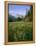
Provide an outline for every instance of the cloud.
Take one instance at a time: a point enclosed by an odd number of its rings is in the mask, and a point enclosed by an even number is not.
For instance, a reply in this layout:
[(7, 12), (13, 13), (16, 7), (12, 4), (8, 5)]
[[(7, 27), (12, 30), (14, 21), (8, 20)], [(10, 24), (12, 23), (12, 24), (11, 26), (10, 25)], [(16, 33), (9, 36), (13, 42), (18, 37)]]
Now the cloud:
[[(28, 11), (29, 9), (30, 11), (30, 7), (28, 6), (22, 6), (24, 7), (20, 6), (14, 6), (14, 10), (12, 6), (14, 5), (10, 5), (9, 8), (9, 14), (16, 17), (19, 15), (21, 16), (25, 16)], [(17, 16), (17, 14), (18, 14), (18, 15)]]
[(13, 11), (9, 11), (10, 16), (11, 15), (14, 15), (14, 12)]

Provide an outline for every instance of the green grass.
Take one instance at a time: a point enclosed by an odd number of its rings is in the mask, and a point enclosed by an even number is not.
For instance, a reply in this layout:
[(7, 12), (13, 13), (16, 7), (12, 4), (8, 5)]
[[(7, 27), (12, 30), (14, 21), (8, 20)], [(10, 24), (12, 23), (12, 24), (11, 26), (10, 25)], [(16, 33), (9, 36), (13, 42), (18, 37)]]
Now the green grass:
[(9, 22), (8, 25), (8, 40), (9, 42), (18, 41), (28, 41), (33, 40), (32, 37), (32, 32), (33, 34), (32, 29), (32, 22)]

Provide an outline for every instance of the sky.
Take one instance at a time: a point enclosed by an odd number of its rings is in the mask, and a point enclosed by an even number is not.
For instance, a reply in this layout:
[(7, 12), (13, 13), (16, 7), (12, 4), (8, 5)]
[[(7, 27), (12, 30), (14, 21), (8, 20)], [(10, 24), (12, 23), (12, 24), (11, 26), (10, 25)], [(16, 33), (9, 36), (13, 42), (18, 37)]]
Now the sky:
[(21, 16), (25, 16), (28, 11), (30, 10), (30, 6), (28, 5), (9, 5), (9, 9), (7, 10), (9, 10), (9, 14), (16, 17)]

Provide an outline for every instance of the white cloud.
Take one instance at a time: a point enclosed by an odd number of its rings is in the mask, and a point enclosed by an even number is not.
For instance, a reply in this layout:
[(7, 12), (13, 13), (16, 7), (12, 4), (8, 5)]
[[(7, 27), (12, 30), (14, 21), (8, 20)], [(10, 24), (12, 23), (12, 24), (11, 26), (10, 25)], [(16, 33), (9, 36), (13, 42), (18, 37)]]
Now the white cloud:
[(11, 15), (14, 15), (14, 12), (13, 11), (9, 11), (10, 16)]

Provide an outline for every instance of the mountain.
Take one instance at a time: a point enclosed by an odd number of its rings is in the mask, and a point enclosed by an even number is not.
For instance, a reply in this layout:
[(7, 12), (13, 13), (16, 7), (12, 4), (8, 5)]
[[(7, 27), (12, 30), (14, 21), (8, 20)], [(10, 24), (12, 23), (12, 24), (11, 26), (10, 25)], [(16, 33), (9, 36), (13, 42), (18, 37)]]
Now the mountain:
[(11, 15), (8, 15), (8, 22), (12, 22), (16, 21), (16, 17)]

